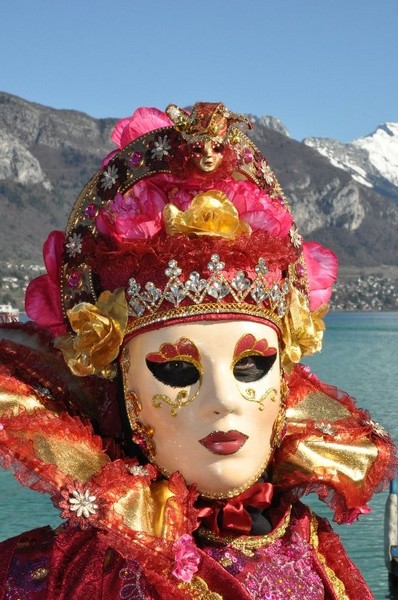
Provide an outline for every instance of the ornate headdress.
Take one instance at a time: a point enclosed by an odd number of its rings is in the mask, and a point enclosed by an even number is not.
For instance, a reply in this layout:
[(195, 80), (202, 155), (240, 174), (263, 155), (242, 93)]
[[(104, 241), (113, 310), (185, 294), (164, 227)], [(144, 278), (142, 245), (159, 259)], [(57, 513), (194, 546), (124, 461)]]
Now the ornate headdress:
[[(190, 113), (171, 104), (164, 112), (153, 109), (138, 109), (132, 117), (118, 122), (112, 137), (120, 148), (106, 157), (100, 170), (82, 191), (71, 213), (64, 242), (57, 233), (47, 243), (46, 264), (61, 264), (60, 282), (49, 273), (49, 290), (61, 294), (51, 302), (59, 311), (51, 323), (56, 334), (64, 332), (63, 319), (70, 331), (56, 341), (72, 371), (78, 375), (96, 374), (111, 377), (115, 371), (113, 363), (124, 340), (136, 332), (181, 320), (245, 318), (270, 322), (279, 330), (283, 341), (284, 368), (321, 348), (324, 315), (337, 269), (337, 261), (332, 252), (315, 243), (303, 243), (279, 184), (267, 161), (238, 125), (249, 122), (245, 117), (229, 112), (223, 104), (197, 103)], [(41, 324), (49, 324), (41, 309), (43, 287), (35, 281), (29, 287), (26, 305), (28, 314)]]

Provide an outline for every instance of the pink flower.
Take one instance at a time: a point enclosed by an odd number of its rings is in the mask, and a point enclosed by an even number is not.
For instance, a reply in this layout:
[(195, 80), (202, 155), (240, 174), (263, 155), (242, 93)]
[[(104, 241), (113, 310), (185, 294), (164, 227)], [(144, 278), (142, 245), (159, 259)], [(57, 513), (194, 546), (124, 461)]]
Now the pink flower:
[(332, 287), (336, 280), (338, 269), (338, 260), (333, 251), (323, 246), (317, 242), (303, 242), (303, 251), (306, 264), (310, 290), (310, 310), (313, 311), (323, 304), (327, 304), (330, 298), (332, 291)]
[(135, 139), (150, 131), (167, 126), (172, 126), (173, 124), (165, 113), (155, 108), (140, 107), (136, 110), (131, 117), (124, 118), (118, 122), (111, 136), (116, 145), (120, 148), (123, 148)]
[(61, 268), (64, 240), (64, 233), (60, 231), (52, 231), (43, 246), (43, 252), (44, 262), (47, 270), (47, 274), (38, 277), (31, 281), (27, 289), (25, 299), (25, 309), (29, 318), (43, 327), (50, 329), (54, 336), (58, 336), (66, 333), (61, 304), (61, 300), (59, 282), (59, 275)]
[(180, 210), (185, 211), (189, 208), (193, 198), (199, 191), (198, 186), (191, 188), (187, 186), (179, 188), (176, 187), (171, 189), (168, 194), (169, 201), (179, 208)]
[(210, 179), (206, 181), (199, 181), (195, 179), (181, 179), (170, 174), (166, 174), (162, 173), (153, 177), (151, 181), (167, 193), (168, 201), (176, 206), (182, 211), (186, 211), (189, 207), (194, 197), (198, 194), (206, 190), (213, 188), (217, 188), (217, 184)]
[(101, 211), (96, 219), (96, 224), (99, 232), (113, 237), (119, 241), (150, 238), (162, 228), (162, 212), (167, 199), (165, 195), (158, 187), (147, 181), (139, 181), (125, 197), (118, 192), (114, 199), (108, 205), (106, 209)]
[(200, 554), (191, 536), (187, 534), (183, 534), (173, 545), (173, 548), (175, 560), (175, 566), (172, 573), (176, 578), (186, 582), (191, 582), (193, 575), (197, 572), (200, 559)]
[(271, 235), (279, 237), (283, 237), (287, 235), (292, 225), (292, 218), (288, 210), (276, 199), (272, 199), (267, 194), (252, 183), (248, 181), (235, 181), (231, 179), (217, 187), (223, 191), (238, 210), (240, 218), (251, 226), (252, 231), (261, 230), (267, 231)]

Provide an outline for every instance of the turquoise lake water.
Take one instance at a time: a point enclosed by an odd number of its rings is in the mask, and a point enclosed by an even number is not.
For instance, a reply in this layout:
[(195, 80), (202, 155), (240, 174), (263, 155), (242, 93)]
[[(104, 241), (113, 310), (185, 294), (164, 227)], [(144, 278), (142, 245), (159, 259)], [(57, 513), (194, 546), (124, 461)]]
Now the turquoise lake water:
[[(327, 327), (322, 354), (306, 360), (313, 372), (325, 381), (339, 387), (358, 399), (358, 405), (370, 411), (373, 419), (386, 427), (398, 442), (398, 313), (332, 313), (326, 319)], [(370, 504), (373, 511), (352, 525), (336, 527), (350, 556), (360, 568), (376, 599), (398, 598), (388, 591), (388, 578), (384, 563), (383, 534), (385, 505), (388, 493), (384, 492), (374, 497)], [(49, 524), (55, 526), (61, 522), (57, 512), (47, 497), (21, 487), (9, 473), (0, 470), (0, 541), (27, 529)], [(310, 503), (317, 513), (327, 517), (330, 513), (327, 508), (315, 499), (311, 498)]]

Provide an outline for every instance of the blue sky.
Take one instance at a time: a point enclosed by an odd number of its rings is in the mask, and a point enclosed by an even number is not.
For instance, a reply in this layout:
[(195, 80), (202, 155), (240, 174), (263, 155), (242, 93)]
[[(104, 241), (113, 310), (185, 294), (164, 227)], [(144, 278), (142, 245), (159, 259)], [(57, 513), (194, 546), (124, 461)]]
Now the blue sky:
[(0, 89), (48, 106), (80, 110), (96, 117), (120, 117), (129, 115), (137, 107), (143, 105), (165, 108), (168, 102), (186, 106), (198, 100), (223, 101), (232, 111), (279, 117), (296, 140), (313, 135), (348, 141), (370, 133), (380, 124), (387, 121), (398, 121), (398, 4), (397, 0), (328, 0), (151, 0), (68, 0), (2, 0), (0, 50), (2, 56), (0, 70)]

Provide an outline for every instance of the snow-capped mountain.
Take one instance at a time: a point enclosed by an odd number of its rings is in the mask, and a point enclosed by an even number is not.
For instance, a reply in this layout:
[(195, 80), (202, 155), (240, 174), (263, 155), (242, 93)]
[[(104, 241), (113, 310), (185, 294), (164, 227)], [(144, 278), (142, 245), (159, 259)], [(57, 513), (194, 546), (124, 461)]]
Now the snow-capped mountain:
[[(291, 138), (284, 124), (276, 117), (248, 115), (254, 126), (248, 134), (267, 158), (281, 184), (302, 235), (306, 238), (320, 241), (335, 251), (342, 265), (361, 267), (388, 265), (398, 266), (398, 124), (392, 123), (382, 126), (372, 135), (348, 144), (313, 138), (304, 144)], [(41, 262), (41, 246), (50, 230), (64, 228), (67, 217), (81, 189), (101, 164), (101, 158), (114, 147), (109, 138), (117, 119), (95, 119), (77, 111), (57, 110), (0, 92), (0, 205), (2, 210), (0, 223), (1, 261)]]
[(348, 171), (355, 180), (364, 185), (372, 187), (389, 196), (397, 194), (398, 182), (398, 123), (389, 122), (381, 125), (371, 134), (345, 144), (329, 138), (318, 138), (312, 137), (303, 139), (303, 143), (315, 149), (321, 154), (329, 159), (334, 166)]

